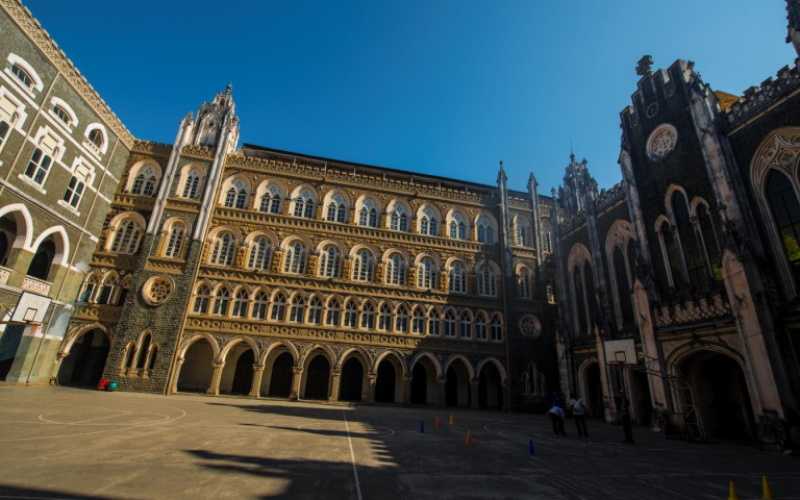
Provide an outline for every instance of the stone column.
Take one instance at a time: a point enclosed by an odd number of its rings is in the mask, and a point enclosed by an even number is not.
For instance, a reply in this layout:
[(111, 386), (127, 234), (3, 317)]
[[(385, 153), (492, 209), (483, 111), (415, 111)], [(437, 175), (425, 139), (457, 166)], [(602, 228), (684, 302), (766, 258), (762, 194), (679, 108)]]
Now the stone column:
[(502, 409), (503, 412), (508, 412), (509, 408), (509, 398), (507, 397), (508, 393), (507, 386), (508, 388), (508, 382), (509, 381), (505, 380), (501, 382), (503, 402)]
[(331, 370), (331, 379), (329, 396), (328, 401), (335, 402), (339, 400), (339, 394), (341, 382), (341, 370)]
[(447, 377), (440, 377), (436, 379), (437, 385), (437, 407), (446, 407), (446, 387)]
[(210, 386), (206, 393), (206, 394), (211, 395), (219, 395), (219, 387), (222, 373), (225, 363), (223, 362), (217, 362), (213, 363), (212, 362), (213, 370), (212, 378)]
[(265, 366), (256, 364), (253, 365), (254, 371), (251, 390), (249, 396), (255, 398), (260, 398), (260, 389)]
[(402, 377), (404, 383), (403, 388), (402, 400), (404, 405), (411, 405), (412, 387), (412, 383), (413, 377), (409, 376)]
[(470, 409), (480, 409), (479, 400), (479, 387), (480, 379), (472, 379), (469, 381), (470, 389)]
[(290, 395), (290, 400), (297, 401), (299, 398), (300, 389), (302, 380), (303, 368), (294, 367), (292, 368), (293, 372), (292, 387)]
[(365, 401), (368, 403), (374, 403), (375, 401), (377, 378), (378, 377), (377, 373), (369, 373), (368, 376), (369, 384), (368, 389), (368, 393)]
[(185, 360), (184, 358), (178, 358), (176, 362), (174, 373), (174, 378), (173, 380), (171, 393), (176, 393), (178, 390), (178, 382), (181, 370)]

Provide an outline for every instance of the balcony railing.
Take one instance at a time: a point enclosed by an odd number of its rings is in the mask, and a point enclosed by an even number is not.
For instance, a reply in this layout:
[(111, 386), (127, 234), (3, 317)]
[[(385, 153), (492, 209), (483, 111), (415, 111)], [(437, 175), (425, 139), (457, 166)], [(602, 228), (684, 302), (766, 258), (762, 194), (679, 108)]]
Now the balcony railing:
[(715, 295), (708, 298), (698, 298), (685, 300), (677, 304), (669, 305), (664, 305), (656, 310), (656, 323), (658, 327), (670, 327), (688, 324), (705, 322), (720, 319), (727, 319), (732, 317), (730, 303), (721, 295)]
[(9, 269), (4, 267), (0, 267), (0, 284), (5, 284), (7, 283), (12, 271)]
[(23, 281), (22, 285), (22, 289), (30, 292), (38, 294), (44, 296), (48, 296), (50, 292), (52, 285), (51, 283), (28, 276), (26, 276)]

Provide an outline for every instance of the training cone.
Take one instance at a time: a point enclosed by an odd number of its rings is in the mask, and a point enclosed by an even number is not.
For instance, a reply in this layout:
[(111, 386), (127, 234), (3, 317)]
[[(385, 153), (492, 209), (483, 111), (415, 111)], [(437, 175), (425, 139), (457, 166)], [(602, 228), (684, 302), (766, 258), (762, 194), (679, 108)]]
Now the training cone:
[(468, 430), (467, 436), (466, 439), (466, 444), (472, 444), (471, 431), (472, 430)]
[(529, 456), (533, 456), (535, 453), (534, 454), (534, 449), (532, 441), (532, 439), (530, 439), (529, 442), (528, 452)]
[(420, 434), (425, 434), (424, 423), (424, 421), (421, 421), (420, 428)]
[(452, 414), (451, 413), (449, 421), (449, 425), (454, 425), (454, 419)]
[(766, 476), (762, 476), (763, 494), (761, 498), (764, 500), (776, 500), (773, 494), (770, 486)]
[(440, 418), (437, 416), (435, 420), (435, 428), (439, 428), (440, 426)]
[(741, 497), (740, 497), (736, 488), (733, 481), (730, 481), (730, 491), (729, 495), (728, 500), (741, 500)]

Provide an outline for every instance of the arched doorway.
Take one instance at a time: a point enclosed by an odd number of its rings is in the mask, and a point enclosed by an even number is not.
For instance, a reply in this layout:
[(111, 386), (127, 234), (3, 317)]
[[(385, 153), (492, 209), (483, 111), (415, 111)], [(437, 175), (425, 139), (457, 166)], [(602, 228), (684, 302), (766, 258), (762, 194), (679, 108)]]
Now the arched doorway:
[(469, 372), (461, 359), (456, 359), (447, 370), (447, 374), (445, 402), (447, 406), (458, 407), (469, 407), (471, 403), (471, 398), (469, 382)]
[(632, 403), (635, 420), (638, 425), (650, 425), (653, 411), (648, 377), (646, 373), (636, 370), (631, 370), (632, 376), (631, 384), (632, 384)]
[(10, 256), (13, 244), (17, 238), (18, 232), (18, 226), (14, 216), (21, 217), (20, 213), (18, 212), (15, 214), (11, 213), (0, 217), (0, 266), (6, 266)]
[(210, 343), (204, 339), (200, 339), (192, 344), (187, 350), (184, 356), (184, 361), (181, 367), (177, 384), (177, 390), (183, 392), (196, 392), (205, 393), (210, 386), (213, 372), (212, 364), (214, 359), (214, 352)]
[(56, 247), (52, 238), (48, 237), (45, 241), (40, 244), (30, 263), (27, 273), (28, 276), (42, 280), (47, 281), (56, 252)]
[(428, 374), (426, 368), (421, 361), (414, 366), (412, 373), (411, 396), (411, 403), (414, 404), (426, 405), (428, 400), (427, 388), (428, 386)]
[(66, 385), (77, 385), (96, 386), (101, 378), (109, 352), (110, 346), (107, 335), (101, 330), (96, 328), (82, 334), (73, 344), (70, 349), (70, 354), (62, 362), (58, 374), (60, 383)]
[(387, 358), (381, 361), (377, 370), (377, 375), (375, 397), (376, 402), (385, 402), (390, 403), (395, 402), (396, 387), (397, 381), (397, 376), (395, 368), (391, 360)]
[(339, 399), (343, 401), (362, 401), (364, 371), (360, 360), (353, 356), (344, 363), (342, 370)]
[(308, 365), (306, 372), (306, 379), (304, 395), (304, 399), (328, 399), (329, 389), (330, 364), (326, 356), (321, 351), (315, 355)]
[(273, 397), (289, 397), (291, 393), (291, 389), (293, 377), (293, 371), (294, 361), (290, 352), (283, 352), (278, 355), (273, 364), (269, 386), (267, 394)]
[(252, 349), (248, 349), (240, 355), (236, 363), (230, 393), (236, 395), (249, 395), (251, 390), (254, 371), (253, 366), (255, 362), (255, 357)]
[(585, 371), (585, 391), (584, 398), (588, 397), (587, 407), (590, 412), (590, 417), (595, 418), (604, 418), (604, 400), (602, 382), (599, 363), (594, 362)]
[(742, 368), (733, 358), (724, 354), (710, 351), (701, 351), (682, 362), (679, 369), (689, 382), (693, 390), (697, 413), (702, 421), (706, 437), (730, 439), (753, 439), (757, 437), (756, 425), (748, 389)]
[(483, 409), (502, 409), (503, 405), (503, 400), (502, 377), (494, 363), (490, 362), (482, 367), (479, 377), (479, 406)]

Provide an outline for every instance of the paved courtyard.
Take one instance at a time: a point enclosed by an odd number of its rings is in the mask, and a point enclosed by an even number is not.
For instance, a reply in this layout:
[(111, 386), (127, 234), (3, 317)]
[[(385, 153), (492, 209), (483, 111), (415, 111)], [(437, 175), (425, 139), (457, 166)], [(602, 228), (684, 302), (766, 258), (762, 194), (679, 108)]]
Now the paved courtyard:
[[(768, 476), (777, 499), (800, 498), (800, 460), (742, 445), (694, 445), (649, 434), (643, 429), (635, 433), (636, 446), (621, 444), (621, 429), (590, 421), (591, 439), (578, 439), (568, 420), (569, 439), (552, 438), (548, 421), (544, 415), (510, 415), (494, 412), (453, 411), (455, 425), (448, 425), (450, 409), (347, 406), (183, 395), (170, 397), (51, 388), (28, 389), (0, 388), (0, 499), (233, 499), (312, 498), (365, 500), (498, 498), (555, 499), (727, 499), (729, 480), (735, 480), (743, 500), (761, 498), (761, 475)], [(528, 440), (533, 439), (535, 456), (528, 456)], [(473, 444), (466, 445), (467, 430), (472, 431)], [(435, 417), (440, 416), (442, 425), (435, 429)], [(426, 434), (419, 432), (423, 420)]]

